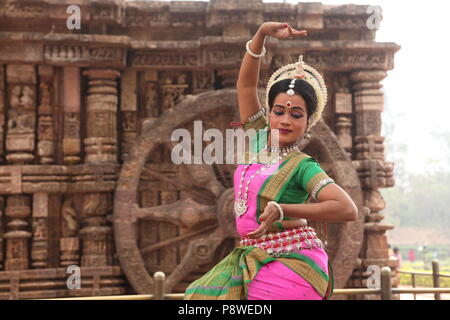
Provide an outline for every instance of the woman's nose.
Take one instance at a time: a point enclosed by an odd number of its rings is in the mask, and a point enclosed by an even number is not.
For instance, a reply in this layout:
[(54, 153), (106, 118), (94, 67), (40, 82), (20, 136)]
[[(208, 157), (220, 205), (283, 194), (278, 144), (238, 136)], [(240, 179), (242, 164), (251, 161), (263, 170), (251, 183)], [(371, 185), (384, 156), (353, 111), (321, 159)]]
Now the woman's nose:
[(286, 111), (280, 120), (280, 123), (285, 125), (289, 125), (291, 120), (290, 117), (290, 116)]

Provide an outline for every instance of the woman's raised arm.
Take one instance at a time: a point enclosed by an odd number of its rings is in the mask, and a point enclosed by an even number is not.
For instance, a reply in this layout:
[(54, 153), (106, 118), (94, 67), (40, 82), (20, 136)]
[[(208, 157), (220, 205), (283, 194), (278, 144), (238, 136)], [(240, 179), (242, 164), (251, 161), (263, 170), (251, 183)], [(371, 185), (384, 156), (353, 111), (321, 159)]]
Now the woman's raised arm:
[[(241, 65), (236, 86), (237, 90), (240, 115), (240, 121), (245, 122), (249, 117), (257, 112), (261, 107), (258, 97), (257, 91), (260, 68), (260, 58), (255, 58), (246, 52)], [(254, 36), (249, 46), (250, 51), (257, 55), (261, 53), (263, 49), (266, 36), (271, 36), (278, 39), (286, 39), (301, 35), (305, 36), (307, 33), (305, 30), (301, 31), (295, 30), (286, 23), (268, 22), (262, 24)]]

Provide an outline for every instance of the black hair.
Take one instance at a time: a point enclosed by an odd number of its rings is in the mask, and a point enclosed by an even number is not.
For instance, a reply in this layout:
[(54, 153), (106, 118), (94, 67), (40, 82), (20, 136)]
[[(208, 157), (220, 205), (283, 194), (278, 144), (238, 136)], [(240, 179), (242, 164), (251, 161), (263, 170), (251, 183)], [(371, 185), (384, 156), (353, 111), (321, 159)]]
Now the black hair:
[[(304, 80), (300, 79), (296, 79), (294, 88), (292, 88), (296, 94), (302, 96), (306, 103), (307, 111), (307, 119), (316, 111), (317, 107), (317, 96), (313, 87), (309, 83)], [(269, 107), (269, 111), (272, 111), (274, 101), (276, 97), (279, 93), (286, 93), (290, 89), (289, 86), (292, 80), (293, 79), (285, 79), (279, 81), (272, 85), (269, 92), (268, 99)]]

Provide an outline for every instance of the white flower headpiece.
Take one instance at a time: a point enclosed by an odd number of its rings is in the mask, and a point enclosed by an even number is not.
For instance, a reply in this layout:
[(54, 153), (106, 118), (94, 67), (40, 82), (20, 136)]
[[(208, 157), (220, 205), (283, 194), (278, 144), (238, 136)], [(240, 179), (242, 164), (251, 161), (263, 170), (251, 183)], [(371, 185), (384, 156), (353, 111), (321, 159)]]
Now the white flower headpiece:
[[(292, 79), (290, 89), (294, 81), (295, 80), (300, 79), (306, 81), (313, 87), (317, 97), (317, 105), (316, 110), (313, 114), (309, 116), (308, 125), (308, 130), (317, 123), (320, 119), (323, 111), (327, 102), (327, 89), (323, 78), (317, 70), (310, 66), (306, 65), (303, 61), (303, 56), (300, 54), (298, 62), (286, 65), (280, 68), (273, 73), (268, 82), (266, 92), (266, 97), (265, 106), (267, 116), (270, 110), (269, 101), (269, 95), (270, 89), (276, 82), (287, 79)], [(290, 95), (293, 95), (293, 90), (291, 89), (286, 92)]]

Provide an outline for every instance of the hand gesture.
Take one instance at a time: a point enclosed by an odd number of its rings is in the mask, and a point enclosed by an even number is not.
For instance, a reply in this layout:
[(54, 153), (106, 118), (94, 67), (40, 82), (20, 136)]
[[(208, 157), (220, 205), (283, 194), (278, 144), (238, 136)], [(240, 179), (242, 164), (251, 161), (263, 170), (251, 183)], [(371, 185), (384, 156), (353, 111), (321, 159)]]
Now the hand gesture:
[(269, 22), (265, 22), (260, 26), (259, 30), (262, 34), (266, 36), (270, 36), (279, 39), (292, 39), (298, 36), (307, 36), (307, 30), (302, 30), (300, 31), (293, 28), (287, 23)]
[(258, 238), (262, 236), (264, 234), (268, 232), (273, 223), (279, 219), (280, 217), (280, 213), (278, 209), (278, 208), (273, 205), (266, 205), (264, 211), (259, 218), (261, 222), (260, 226), (255, 230), (247, 234), (246, 236), (250, 238)]

